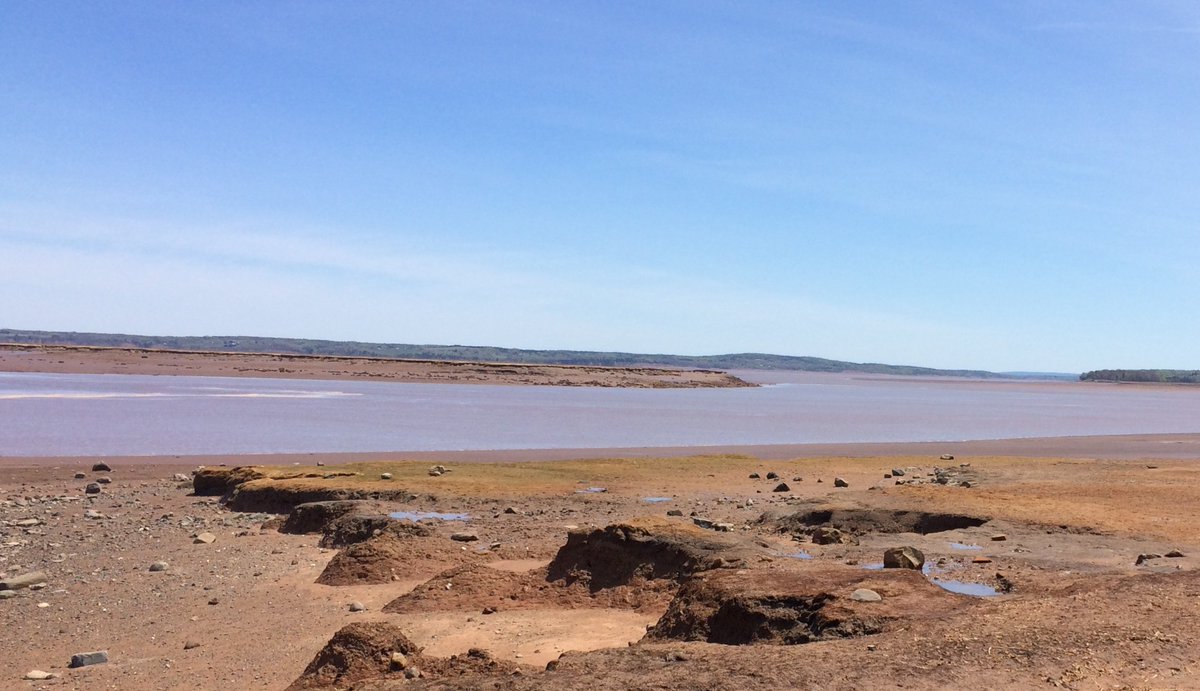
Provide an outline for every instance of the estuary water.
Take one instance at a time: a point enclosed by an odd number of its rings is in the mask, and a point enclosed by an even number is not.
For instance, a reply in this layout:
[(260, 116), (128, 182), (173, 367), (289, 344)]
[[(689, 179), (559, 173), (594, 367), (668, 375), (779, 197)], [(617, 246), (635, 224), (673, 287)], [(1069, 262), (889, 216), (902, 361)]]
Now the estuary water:
[(1200, 388), (1124, 386), (1087, 383), (937, 379), (740, 371), (739, 375), (767, 385), (760, 388), (655, 390), (532, 386), (462, 385), (169, 376), (0, 373), (0, 456), (119, 455), (470, 450), (967, 440), (1114, 434), (1196, 432), (1200, 426)]

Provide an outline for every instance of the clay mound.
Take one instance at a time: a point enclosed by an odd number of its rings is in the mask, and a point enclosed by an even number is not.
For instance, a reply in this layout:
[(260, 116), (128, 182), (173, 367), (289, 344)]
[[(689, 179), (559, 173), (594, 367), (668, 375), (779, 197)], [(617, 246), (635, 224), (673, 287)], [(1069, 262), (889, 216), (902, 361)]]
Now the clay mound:
[(387, 531), (401, 537), (426, 537), (433, 534), (428, 528), (418, 523), (397, 521), (384, 514), (372, 515), (349, 514), (336, 518), (325, 527), (319, 546), (323, 548), (339, 548), (363, 542)]
[[(965, 605), (956, 597), (930, 584), (916, 571), (869, 572), (844, 566), (795, 570), (714, 572), (691, 579), (681, 589), (657, 624), (646, 634), (645, 641), (696, 641), (732, 645), (762, 644), (790, 645), (879, 633), (892, 621), (942, 616)], [(858, 588), (871, 589), (883, 597), (879, 602), (856, 602), (849, 597)]]
[(357, 513), (361, 513), (365, 510), (364, 502), (351, 500), (334, 500), (303, 503), (294, 507), (290, 512), (279, 531), (287, 534), (306, 534), (323, 532), (327, 530), (335, 520)]
[[(532, 674), (542, 670), (508, 661), (495, 659), (488, 651), (472, 648), (466, 653), (444, 658), (424, 658), (420, 668), (421, 678), (442, 681), (436, 687), (453, 689), (495, 687), (490, 684), (485, 687), (482, 683), (488, 680), (501, 680), (521, 674)], [(393, 673), (381, 679), (368, 680), (353, 686), (351, 691), (394, 691), (411, 688), (413, 682), (398, 674)]]
[(411, 665), (422, 665), (421, 649), (414, 644), (397, 627), (381, 622), (361, 622), (347, 625), (337, 632), (309, 664), (299, 678), (288, 687), (287, 691), (318, 688), (344, 688), (355, 682), (388, 674), (394, 668), (390, 658), (394, 652), (402, 653)]
[(353, 500), (372, 500), (402, 502), (411, 502), (416, 496), (404, 489), (370, 489), (324, 486), (300, 479), (257, 479), (238, 485), (229, 493), (226, 504), (231, 510), (244, 512), (289, 513), (298, 505), (311, 502)]
[(223, 496), (238, 486), (246, 482), (267, 477), (266, 473), (256, 467), (244, 466), (229, 468), (202, 468), (196, 471), (192, 478), (194, 494), (198, 496)]
[(722, 535), (685, 524), (651, 518), (610, 525), (602, 529), (572, 531), (548, 568), (548, 579), (569, 584), (582, 583), (594, 592), (604, 589), (647, 581), (664, 580), (679, 582), (697, 573), (718, 568), (735, 568), (743, 566), (761, 554), (752, 547), (731, 536)]
[(988, 522), (990, 518), (948, 513), (926, 512), (922, 511), (854, 508), (822, 508), (801, 511), (775, 519), (775, 524), (781, 532), (808, 534), (813, 528), (829, 526), (854, 534), (879, 533), (889, 534), (909, 532), (927, 534), (981, 526)]
[[(472, 551), (465, 551), (453, 543), (433, 537), (428, 529), (420, 526), (398, 524), (389, 527), (380, 534), (365, 541), (348, 546), (333, 557), (315, 583), (334, 586), (377, 584), (424, 576), (441, 567), (478, 559), (479, 555)], [(422, 572), (412, 570), (412, 564), (421, 564)]]

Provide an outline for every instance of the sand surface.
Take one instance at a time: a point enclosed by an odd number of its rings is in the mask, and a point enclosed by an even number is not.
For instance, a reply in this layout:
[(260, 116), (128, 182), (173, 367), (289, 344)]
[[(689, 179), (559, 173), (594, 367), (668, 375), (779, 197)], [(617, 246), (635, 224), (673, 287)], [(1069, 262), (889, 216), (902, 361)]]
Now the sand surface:
[(723, 388), (751, 386), (745, 382), (724, 372), (644, 367), (631, 368), (462, 362), (254, 353), (236, 353), (72, 346), (0, 344), (0, 371), (91, 374), (112, 374), (171, 375), (340, 380), (359, 380), (425, 383), (531, 385), (649, 388)]
[[(858, 445), (655, 450), (272, 456), (268, 457), (4, 459), (0, 464), (0, 573), (4, 578), (40, 569), (48, 575), (47, 587), (0, 601), (0, 688), (283, 689), (296, 680), (334, 633), (350, 622), (390, 623), (439, 660), (478, 647), (521, 670), (407, 681), (388, 673), (366, 688), (923, 688), (1200, 688), (1200, 470), (1197, 434), (932, 444)], [(741, 569), (757, 582), (816, 574), (834, 583), (859, 578), (883, 593), (886, 623), (880, 633), (797, 645), (743, 645), (641, 640), (666, 609), (665, 601), (546, 591), (538, 574), (563, 546), (568, 532), (653, 516), (691, 528), (691, 514), (734, 526), (727, 538), (759, 555)], [(214, 496), (193, 496), (191, 481), (172, 478), (196, 467), (268, 462), (271, 474), (313, 476), (265, 481), (257, 502), (282, 492), (400, 492), (379, 509), (469, 513), (470, 521), (429, 521), (431, 535), (404, 543), (385, 583), (332, 586), (315, 583), (340, 549), (318, 547), (319, 534), (286, 534), (251, 502), (235, 512)], [(815, 545), (807, 535), (782, 534), (768, 517), (804, 511), (817, 505), (885, 511), (955, 512), (988, 520), (986, 524), (927, 534), (863, 532), (857, 545)], [(983, 599), (949, 593), (921, 578), (896, 581), (861, 569), (898, 544), (919, 547), (945, 578), (991, 587), (1008, 581), (1012, 591)], [(74, 670), (65, 668), (73, 653), (107, 649), (110, 663)], [(410, 591), (424, 593), (401, 614), (382, 610)], [(34, 668), (60, 675), (42, 683), (20, 680)], [(85, 495), (85, 486), (100, 477), (112, 478), (97, 495)], [(1139, 554), (1164, 555), (1175, 550), (1186, 556), (1135, 563)], [(777, 472), (790, 490), (773, 492), (778, 481), (748, 477)], [(467, 530), (479, 541), (459, 544), (449, 535)], [(937, 467), (953, 476), (946, 486), (931, 481)], [(213, 532), (212, 544), (194, 544), (193, 534)], [(436, 478), (426, 471), (435, 462), (452, 470)], [(111, 464), (112, 472), (92, 472), (94, 459)], [(467, 568), (459, 577), (438, 574), (455, 566)], [(156, 560), (170, 564), (163, 572), (148, 571)], [(899, 466), (905, 478), (884, 478)]]

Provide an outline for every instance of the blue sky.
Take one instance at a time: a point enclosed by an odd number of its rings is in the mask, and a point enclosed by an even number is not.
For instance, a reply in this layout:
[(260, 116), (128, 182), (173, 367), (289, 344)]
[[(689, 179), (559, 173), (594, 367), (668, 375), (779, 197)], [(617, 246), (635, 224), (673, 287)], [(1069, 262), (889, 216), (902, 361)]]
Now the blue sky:
[(231, 334), (699, 354), (754, 351), (946, 367), (1071, 371), (1103, 367), (1196, 367), (1200, 322), (1191, 312), (1200, 284), (1200, 10), (1194, 2), (815, 3), (775, 2), (43, 3), (0, 3), (0, 327), (186, 335)]

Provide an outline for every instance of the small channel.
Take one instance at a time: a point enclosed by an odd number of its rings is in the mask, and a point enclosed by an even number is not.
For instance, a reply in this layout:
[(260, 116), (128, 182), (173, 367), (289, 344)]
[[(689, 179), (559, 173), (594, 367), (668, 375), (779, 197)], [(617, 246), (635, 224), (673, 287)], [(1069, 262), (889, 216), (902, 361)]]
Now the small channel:
[(390, 518), (398, 520), (405, 520), (415, 522), (426, 520), (463, 521), (469, 520), (469, 514), (465, 513), (450, 513), (434, 512), (412, 511), (398, 511), (389, 513)]

